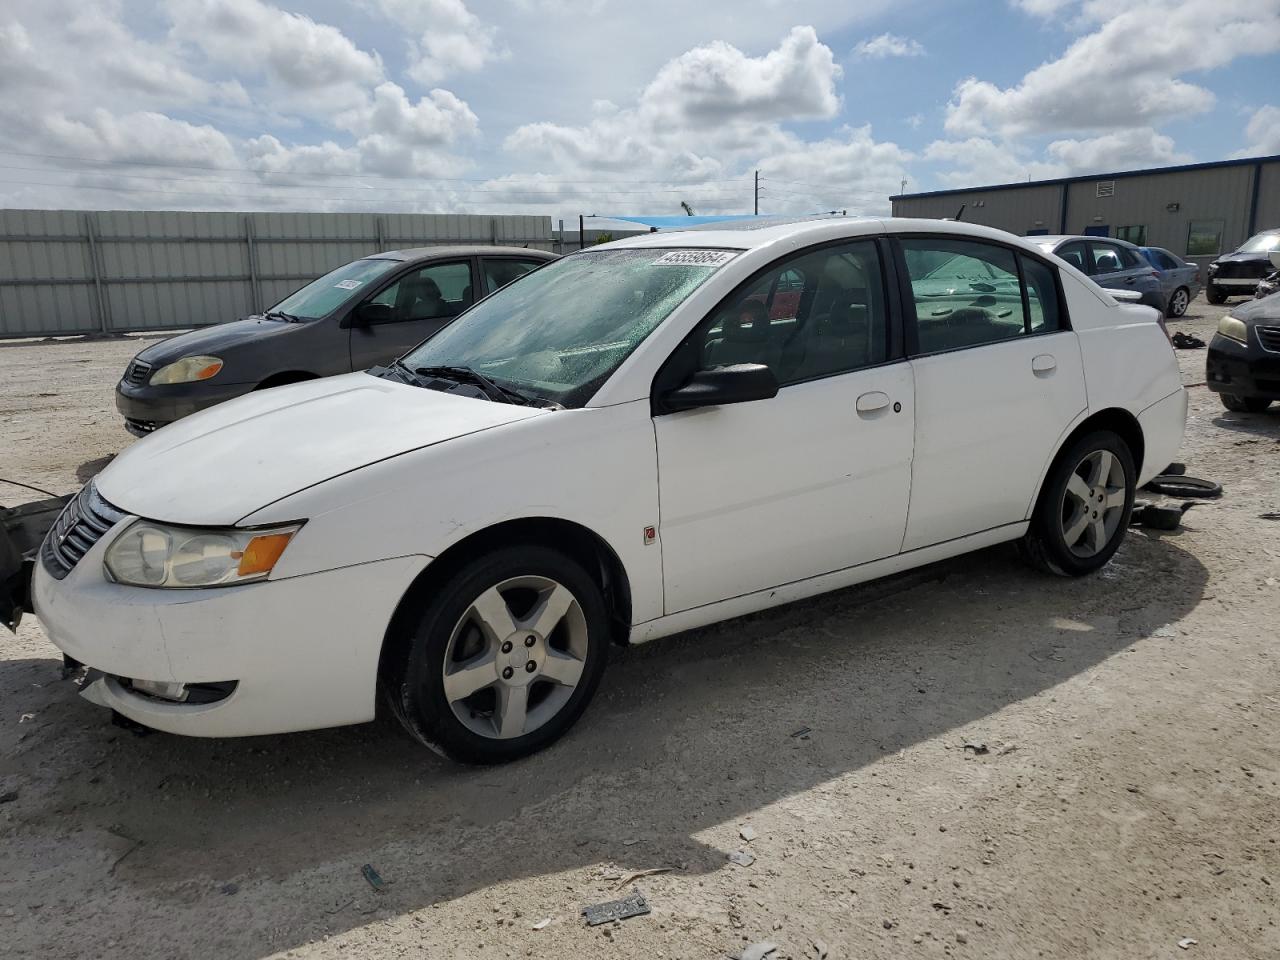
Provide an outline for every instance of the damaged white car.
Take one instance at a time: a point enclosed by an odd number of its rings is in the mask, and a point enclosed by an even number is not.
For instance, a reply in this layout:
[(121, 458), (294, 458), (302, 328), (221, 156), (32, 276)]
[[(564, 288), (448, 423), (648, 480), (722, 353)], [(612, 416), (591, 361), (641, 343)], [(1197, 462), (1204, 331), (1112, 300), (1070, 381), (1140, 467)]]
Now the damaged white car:
[(92, 669), (84, 695), (150, 728), (203, 737), (264, 734), (370, 721), (381, 699), (421, 742), (468, 763), (507, 761), (551, 744), (579, 718), (600, 681), (610, 647), (671, 634), (1002, 542), (1018, 541), (1031, 561), (1058, 574), (1085, 575), (1106, 563), (1123, 540), (1136, 487), (1174, 460), (1182, 439), (1187, 399), (1156, 311), (1123, 302), (1035, 244), (993, 229), (951, 222), (836, 218), (650, 234), (586, 250), (545, 265), (481, 302), (391, 366), (247, 395), (179, 422), (133, 445), (79, 493), (42, 544), (31, 587), (35, 611), (68, 659)]

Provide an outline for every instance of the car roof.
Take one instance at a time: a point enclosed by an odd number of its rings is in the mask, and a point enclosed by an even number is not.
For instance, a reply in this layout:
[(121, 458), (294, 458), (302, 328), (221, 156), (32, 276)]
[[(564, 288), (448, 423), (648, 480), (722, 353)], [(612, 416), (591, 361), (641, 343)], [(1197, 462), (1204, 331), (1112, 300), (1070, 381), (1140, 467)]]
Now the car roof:
[(939, 219), (841, 216), (821, 215), (797, 218), (764, 217), (708, 224), (684, 230), (664, 230), (621, 239), (588, 250), (639, 248), (703, 247), (748, 250), (782, 242), (794, 241), (801, 244), (810, 239), (814, 242), (835, 238), (890, 233), (952, 233), (963, 236), (991, 239), (1006, 243), (1015, 242), (1030, 249), (1037, 249), (1030, 241), (1043, 239), (1020, 237), (1002, 230), (977, 224)]
[(1037, 235), (1025, 238), (1036, 243), (1049, 243), (1056, 244), (1067, 241), (1083, 240), (1094, 241), (1103, 241), (1117, 244), (1135, 249), (1140, 249), (1137, 245), (1123, 239), (1107, 236), (1085, 235)]
[(530, 255), (539, 259), (555, 259), (556, 255), (543, 250), (521, 247), (486, 245), (440, 245), (400, 249), (372, 254), (363, 259), (384, 259), (411, 262), (430, 259), (475, 256), (499, 256)]

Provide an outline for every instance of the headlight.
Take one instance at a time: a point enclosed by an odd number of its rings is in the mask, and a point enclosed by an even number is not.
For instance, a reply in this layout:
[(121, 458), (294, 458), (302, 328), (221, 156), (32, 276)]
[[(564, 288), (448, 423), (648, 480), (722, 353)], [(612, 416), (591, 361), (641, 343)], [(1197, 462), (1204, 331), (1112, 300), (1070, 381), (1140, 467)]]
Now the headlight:
[(1215, 273), (1219, 270), (1219, 265), (1215, 262), (1211, 262), (1207, 267), (1207, 272), (1211, 274)]
[(1248, 327), (1243, 321), (1231, 316), (1225, 316), (1220, 319), (1217, 332), (1224, 336), (1242, 343), (1247, 343)]
[(138, 519), (114, 540), (105, 553), (105, 567), (111, 578), (119, 583), (144, 587), (173, 588), (212, 587), (266, 579), (301, 524), (268, 529), (246, 530), (230, 528), (197, 528), (175, 527)]
[(195, 356), (184, 358), (161, 368), (153, 374), (149, 381), (150, 385), (167, 385), (206, 380), (216, 376), (223, 366), (223, 361), (219, 358), (211, 356)]

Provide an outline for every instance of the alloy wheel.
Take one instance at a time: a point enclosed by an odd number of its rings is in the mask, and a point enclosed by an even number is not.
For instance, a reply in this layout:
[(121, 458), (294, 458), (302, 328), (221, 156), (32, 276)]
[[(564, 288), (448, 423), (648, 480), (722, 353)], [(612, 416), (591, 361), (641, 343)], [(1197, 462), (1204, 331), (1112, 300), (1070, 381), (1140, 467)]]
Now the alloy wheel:
[(1170, 305), (1170, 314), (1175, 317), (1180, 317), (1184, 315), (1189, 305), (1189, 294), (1185, 289), (1179, 288), (1173, 295)]
[(567, 587), (552, 579), (536, 575), (508, 579), (480, 593), (461, 616), (450, 635), (443, 662), (443, 691), (456, 718), (473, 733), (492, 739), (512, 739), (535, 731), (556, 716), (569, 701), (583, 675), (589, 641), (586, 619), (579, 601)]
[(1103, 552), (1122, 522), (1127, 495), (1127, 482), (1123, 464), (1110, 450), (1096, 450), (1083, 458), (1073, 470), (1065, 490), (1061, 507), (1061, 531), (1067, 547), (1075, 556), (1086, 559)]

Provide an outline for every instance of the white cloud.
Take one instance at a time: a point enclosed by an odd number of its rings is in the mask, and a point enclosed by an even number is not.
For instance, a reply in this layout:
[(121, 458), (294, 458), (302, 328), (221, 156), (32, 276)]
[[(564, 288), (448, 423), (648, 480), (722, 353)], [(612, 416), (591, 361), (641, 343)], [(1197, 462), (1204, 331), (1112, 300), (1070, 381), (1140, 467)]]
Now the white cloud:
[(1187, 163), (1193, 159), (1189, 154), (1178, 151), (1172, 138), (1151, 128), (1133, 128), (1086, 139), (1062, 139), (1051, 142), (1045, 151), (1053, 160), (1063, 165), (1067, 173), (1078, 174)]
[(463, 0), (374, 0), (376, 6), (388, 19), (418, 35), (409, 41), (410, 55), (409, 76), (421, 85), (429, 86), (454, 73), (477, 71), (493, 60), (504, 55), (497, 45), (495, 29), (484, 23), (468, 9)]
[(887, 33), (860, 42), (853, 49), (853, 54), (858, 57), (872, 59), (881, 59), (891, 57), (912, 57), (924, 55), (925, 48), (916, 40)]
[(1012, 6), (1033, 16), (1047, 19), (1052, 17), (1065, 8), (1074, 5), (1078, 0), (1009, 0)]
[(1280, 154), (1280, 107), (1272, 105), (1265, 105), (1253, 113), (1246, 127), (1245, 135), (1248, 146), (1234, 155), (1238, 157), (1248, 157)]
[(1280, 0), (1184, 0), (1176, 5), (1157, 0), (1127, 4), (1111, 17), (1112, 6), (1092, 0), (1083, 8), (1086, 18), (1100, 24), (1095, 31), (1073, 42), (1060, 58), (1035, 68), (1013, 87), (1005, 88), (971, 76), (958, 84), (947, 108), (946, 131), (955, 135), (1014, 137), (1029, 133), (1107, 130), (1144, 126), (1209, 110), (1215, 99), (1210, 89), (1179, 79), (1182, 75), (1221, 67), (1240, 56), (1280, 51)]

